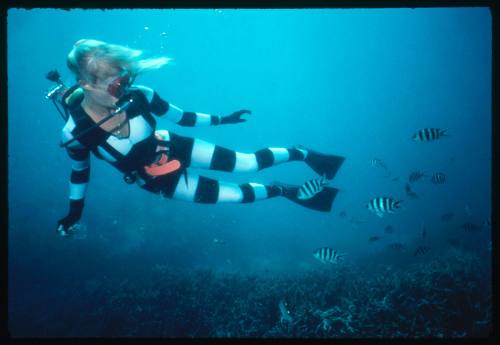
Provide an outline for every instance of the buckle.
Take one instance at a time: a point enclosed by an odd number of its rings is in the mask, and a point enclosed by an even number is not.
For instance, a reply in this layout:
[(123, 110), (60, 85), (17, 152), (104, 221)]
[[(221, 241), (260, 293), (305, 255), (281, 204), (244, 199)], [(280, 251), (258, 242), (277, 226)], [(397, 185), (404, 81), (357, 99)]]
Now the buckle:
[(137, 178), (137, 174), (134, 170), (134, 172), (129, 172), (125, 173), (123, 177), (124, 181), (128, 184), (132, 184), (136, 182)]

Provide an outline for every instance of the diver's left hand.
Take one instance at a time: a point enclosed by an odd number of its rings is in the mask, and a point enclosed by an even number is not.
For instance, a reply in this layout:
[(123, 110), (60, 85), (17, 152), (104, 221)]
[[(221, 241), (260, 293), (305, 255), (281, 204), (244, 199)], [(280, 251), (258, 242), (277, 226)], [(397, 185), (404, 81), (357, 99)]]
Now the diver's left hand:
[(244, 114), (251, 114), (251, 111), (249, 110), (240, 110), (228, 115), (221, 118), (221, 124), (231, 124), (243, 122), (247, 121), (247, 120), (240, 117)]

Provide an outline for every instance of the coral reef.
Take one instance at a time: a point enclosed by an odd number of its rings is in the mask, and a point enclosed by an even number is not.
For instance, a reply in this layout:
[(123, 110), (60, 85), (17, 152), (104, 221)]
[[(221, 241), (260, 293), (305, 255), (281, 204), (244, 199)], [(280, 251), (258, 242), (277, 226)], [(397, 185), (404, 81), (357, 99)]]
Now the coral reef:
[[(225, 273), (206, 270), (188, 272), (166, 265), (156, 265), (141, 280), (131, 279), (118, 281), (114, 279), (86, 281), (81, 289), (66, 290), (65, 302), (53, 310), (38, 327), (45, 327), (46, 334), (66, 336), (145, 337), (188, 337), (321, 338), (466, 337), (486, 337), (491, 331), (491, 273), (475, 254), (452, 250), (445, 255), (397, 268), (379, 263), (360, 265), (348, 263), (338, 266), (318, 265), (318, 269), (270, 275)], [(279, 305), (282, 300), (291, 317), (283, 317)]]

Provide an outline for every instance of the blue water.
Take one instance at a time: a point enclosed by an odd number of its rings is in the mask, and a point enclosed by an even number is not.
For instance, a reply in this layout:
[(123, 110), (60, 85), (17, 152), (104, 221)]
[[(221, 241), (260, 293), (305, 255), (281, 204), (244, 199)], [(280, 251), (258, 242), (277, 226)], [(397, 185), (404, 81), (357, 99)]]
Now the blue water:
[[(466, 336), (487, 334), (473, 322), (491, 322), (488, 274), (476, 279), (466, 275), (475, 270), (488, 273), (491, 253), (491, 227), (471, 234), (459, 227), (466, 223), (480, 224), (491, 215), (491, 85), (492, 21), (488, 8), (434, 8), (430, 9), (200, 10), (88, 10), (12, 9), (8, 11), (9, 283), (9, 331), (13, 337), (106, 336), (203, 337), (222, 336), (335, 337), (347, 334), (342, 325), (314, 333), (319, 317), (302, 331), (277, 328), (280, 298), (291, 298), (287, 284), (269, 286), (265, 302), (270, 317), (253, 334), (234, 331), (230, 322), (251, 314), (234, 297), (212, 295), (206, 304), (234, 304), (225, 325), (214, 316), (201, 332), (190, 325), (207, 314), (185, 313), (185, 307), (164, 305), (160, 309), (178, 322), (178, 328), (162, 327), (165, 317), (148, 309), (167, 299), (165, 292), (180, 287), (162, 277), (170, 268), (194, 281), (204, 272), (236, 278), (255, 277), (265, 297), (267, 285), (291, 275), (298, 285), (311, 289), (311, 281), (341, 281), (340, 271), (349, 268), (354, 271), (376, 265), (372, 272), (427, 267), (453, 270), (437, 263), (448, 253), (463, 270), (450, 289), (462, 291), (464, 284), (484, 284), (489, 294), (469, 296), (480, 300), (478, 310), (459, 309), (457, 318), (470, 321), (452, 326), (439, 321), (427, 326), (429, 336)], [(82, 222), (84, 229), (75, 239), (60, 238), (55, 231), (57, 220), (67, 214), (70, 166), (66, 151), (58, 147), (63, 120), (43, 94), (52, 85), (43, 77), (50, 69), (58, 69), (67, 85), (75, 82), (65, 63), (73, 43), (82, 38), (91, 38), (145, 50), (148, 56), (166, 56), (173, 59), (169, 65), (139, 77), (135, 82), (153, 87), (164, 99), (189, 111), (226, 115), (238, 109), (252, 109), (247, 122), (236, 125), (188, 128), (158, 118), (158, 126), (186, 136), (197, 137), (238, 151), (251, 152), (267, 147), (290, 147), (299, 143), (322, 152), (346, 156), (345, 162), (330, 186), (341, 189), (329, 214), (312, 211), (280, 198), (249, 204), (204, 205), (164, 199), (124, 183), (120, 173), (103, 161), (92, 158), (91, 175)], [(292, 162), (254, 173), (234, 174), (209, 171), (203, 174), (230, 181), (268, 183), (276, 180), (297, 185), (317, 175), (302, 162)], [(364, 207), (371, 198), (386, 195), (405, 200), (399, 212), (379, 218)], [(446, 184), (434, 186), (427, 177), (411, 185), (420, 198), (408, 200), (404, 189), (410, 173), (415, 170), (446, 173)], [(429, 144), (412, 142), (413, 133), (425, 127), (448, 128), (450, 136)], [(327, 246), (347, 254), (344, 264), (326, 265), (312, 257), (314, 249)], [(323, 311), (341, 303), (304, 296), (292, 305), (297, 315), (306, 302)], [(396, 331), (363, 330), (354, 320), (351, 336), (398, 336)], [(391, 253), (388, 243), (403, 242), (408, 249), (403, 253)], [(422, 257), (413, 257), (413, 250), (423, 243), (432, 250)], [(384, 160), (391, 175), (370, 163), (372, 157)], [(137, 296), (154, 288), (161, 289), (146, 302)], [(123, 288), (134, 297), (118, 306), (109, 301), (124, 298)], [(182, 287), (178, 300), (198, 293)], [(443, 223), (441, 214), (453, 212), (453, 220)], [(404, 332), (409, 337), (426, 334), (415, 329)], [(366, 312), (366, 317), (380, 322), (380, 314)], [(113, 322), (116, 314), (128, 315), (126, 321)], [(225, 239), (226, 245), (214, 245), (213, 238)], [(385, 225), (393, 225), (393, 234), (384, 233)], [(374, 234), (383, 237), (377, 242), (367, 242)], [(369, 301), (375, 299), (369, 291), (361, 295)], [(427, 238), (421, 238), (422, 223), (427, 229)], [(403, 288), (402, 293), (411, 296), (414, 292)], [(313, 291), (325, 293), (320, 284)], [(447, 308), (458, 308), (450, 302)]]

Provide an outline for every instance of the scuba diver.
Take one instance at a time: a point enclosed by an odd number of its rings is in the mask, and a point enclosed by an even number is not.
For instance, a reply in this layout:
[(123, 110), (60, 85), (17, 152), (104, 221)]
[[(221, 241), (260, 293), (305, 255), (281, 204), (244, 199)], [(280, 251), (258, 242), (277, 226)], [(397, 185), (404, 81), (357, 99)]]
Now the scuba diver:
[(162, 99), (158, 93), (149, 87), (133, 84), (135, 77), (147, 71), (157, 69), (168, 63), (169, 58), (142, 58), (142, 51), (123, 46), (90, 39), (81, 39), (75, 43), (67, 58), (67, 65), (76, 77), (77, 84), (69, 88), (62, 83), (56, 70), (48, 73), (47, 78), (59, 84), (45, 96), (53, 101), (66, 122), (62, 130), (61, 146), (65, 148), (72, 162), (70, 178), (69, 213), (57, 222), (57, 232), (63, 236), (69, 236), (77, 230), (84, 206), (84, 200), (90, 176), (90, 151), (99, 159), (105, 160), (123, 173), (125, 182), (138, 184), (143, 189), (172, 199), (198, 203), (249, 203), (274, 197), (281, 196), (310, 209), (326, 212), (330, 211), (338, 189), (309, 182), (307, 188), (318, 187), (305, 193), (299, 193), (300, 186), (276, 182), (265, 185), (251, 182), (238, 184), (201, 176), (187, 168), (208, 169), (229, 172), (253, 172), (279, 164), (292, 161), (303, 161), (324, 179), (333, 179), (345, 158), (340, 156), (324, 154), (299, 146), (288, 148), (266, 148), (250, 153), (239, 152), (196, 138), (181, 136), (169, 130), (157, 129), (155, 117), (163, 117), (181, 126), (201, 126), (235, 124), (246, 121), (243, 115), (251, 114), (250, 110), (239, 110), (225, 116), (186, 111)]

